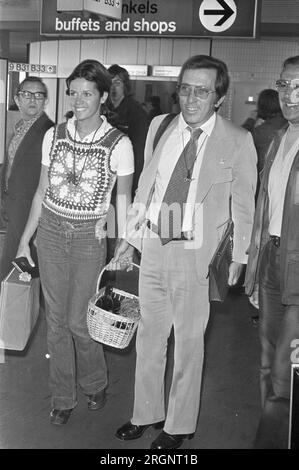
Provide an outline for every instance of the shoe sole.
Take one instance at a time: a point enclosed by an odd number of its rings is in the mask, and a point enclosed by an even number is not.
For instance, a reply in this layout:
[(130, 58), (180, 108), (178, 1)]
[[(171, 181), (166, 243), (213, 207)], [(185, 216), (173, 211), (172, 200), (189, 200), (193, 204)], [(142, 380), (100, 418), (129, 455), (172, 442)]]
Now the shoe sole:
[(104, 407), (106, 403), (106, 399), (104, 399), (101, 403), (97, 404), (95, 404), (92, 402), (88, 402), (88, 409), (92, 411), (96, 411)]
[(125, 437), (115, 434), (115, 437), (120, 440), (122, 441), (126, 441), (138, 439), (143, 435), (147, 428), (143, 430), (140, 434), (130, 437)]
[(116, 438), (120, 440), (121, 441), (133, 441), (134, 439), (138, 439), (143, 436), (143, 435), (147, 429), (152, 425), (150, 424), (144, 428), (138, 435), (127, 437), (121, 436), (117, 434), (114, 434)]
[(159, 429), (163, 428), (164, 424), (164, 420), (152, 424), (146, 425), (144, 426), (146, 426), (140, 434), (136, 436), (136, 435), (132, 437), (124, 437), (116, 433), (115, 436), (118, 439), (122, 441), (125, 441), (139, 439), (143, 435), (146, 430), (147, 429), (152, 426), (155, 429)]
[(62, 421), (56, 421), (53, 417), (53, 420), (50, 416), (50, 423), (53, 425), (60, 426), (64, 425), (68, 422), (69, 418), (69, 416), (66, 420)]
[(66, 419), (62, 420), (58, 419), (60, 418), (54, 417), (53, 418), (50, 414), (50, 424), (58, 426), (62, 426), (66, 424), (68, 421), (70, 417), (71, 413), (70, 413), (68, 417)]

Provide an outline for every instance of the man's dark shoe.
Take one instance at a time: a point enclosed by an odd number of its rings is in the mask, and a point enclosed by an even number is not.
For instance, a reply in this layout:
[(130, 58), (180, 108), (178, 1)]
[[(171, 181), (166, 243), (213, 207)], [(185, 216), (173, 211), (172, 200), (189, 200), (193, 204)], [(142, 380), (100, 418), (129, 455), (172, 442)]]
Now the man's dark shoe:
[(151, 426), (158, 428), (163, 426), (163, 422), (156, 423), (145, 425), (135, 425), (130, 422), (132, 421), (129, 421), (117, 430), (115, 435), (118, 439), (123, 440), (131, 440), (140, 438), (143, 434), (145, 430)]
[(95, 393), (97, 394), (88, 395), (88, 402), (87, 400), (88, 405), (88, 409), (93, 410), (98, 410), (102, 408), (105, 405), (106, 401), (106, 395), (105, 390), (100, 390), (102, 391)]
[(68, 420), (73, 409), (72, 408), (70, 409), (59, 410), (57, 409), (52, 409), (50, 413), (50, 423), (56, 425), (62, 425), (66, 424)]
[(179, 434), (175, 435), (169, 434), (164, 431), (163, 430), (153, 442), (152, 441), (151, 449), (175, 449), (179, 448), (182, 444), (185, 438), (189, 437), (190, 439), (190, 435), (186, 434)]

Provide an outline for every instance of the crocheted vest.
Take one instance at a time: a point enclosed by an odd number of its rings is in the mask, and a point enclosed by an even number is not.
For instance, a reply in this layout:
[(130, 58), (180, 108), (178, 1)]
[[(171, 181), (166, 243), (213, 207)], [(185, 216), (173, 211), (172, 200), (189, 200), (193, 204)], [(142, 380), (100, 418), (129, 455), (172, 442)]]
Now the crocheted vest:
[[(50, 154), (50, 164), (48, 173), (49, 181), (49, 186), (46, 192), (43, 204), (46, 208), (58, 215), (73, 220), (83, 221), (96, 220), (106, 216), (110, 202), (111, 194), (116, 178), (116, 173), (111, 170), (110, 161), (113, 150), (124, 134), (115, 128), (111, 128), (99, 139), (92, 142), (74, 142), (69, 133), (66, 122), (56, 126)], [(73, 184), (69, 175), (72, 174), (74, 162), (73, 157), (75, 151), (75, 165), (76, 175), (79, 175), (79, 184)]]

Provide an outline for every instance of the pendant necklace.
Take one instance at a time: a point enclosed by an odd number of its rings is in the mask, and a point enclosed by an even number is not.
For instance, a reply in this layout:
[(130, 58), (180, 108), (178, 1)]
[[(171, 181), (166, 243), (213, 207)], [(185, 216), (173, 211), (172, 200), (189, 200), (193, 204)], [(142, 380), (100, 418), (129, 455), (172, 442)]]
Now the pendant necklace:
[(194, 165), (201, 150), (206, 139), (207, 135), (205, 135), (205, 136), (198, 150), (197, 150), (195, 158), (193, 163), (189, 169), (186, 158), (186, 147), (187, 147), (189, 142), (185, 145), (183, 133), (182, 132), (183, 148), (184, 148), (183, 153), (184, 161), (186, 169), (186, 177), (184, 178), (184, 182), (186, 183), (190, 183), (196, 178), (192, 178), (192, 174), (194, 166)]
[(68, 172), (66, 178), (68, 183), (73, 185), (77, 187), (80, 184), (84, 169), (88, 158), (90, 153), (91, 148), (93, 144), (95, 137), (96, 134), (101, 125), (94, 131), (92, 139), (90, 144), (81, 170), (79, 174), (77, 176), (76, 171), (76, 146), (77, 126), (76, 124), (75, 131), (75, 132), (73, 144), (73, 170)]

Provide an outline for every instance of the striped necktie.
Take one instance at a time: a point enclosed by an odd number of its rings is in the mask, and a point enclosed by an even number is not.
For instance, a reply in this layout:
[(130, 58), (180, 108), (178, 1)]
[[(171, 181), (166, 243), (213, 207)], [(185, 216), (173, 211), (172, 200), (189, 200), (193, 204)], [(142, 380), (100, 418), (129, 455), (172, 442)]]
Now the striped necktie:
[(183, 217), (183, 205), (186, 203), (190, 185), (192, 173), (195, 161), (197, 157), (197, 147), (198, 139), (202, 131), (200, 128), (193, 129), (188, 126), (187, 128), (191, 133), (190, 138), (183, 150), (179, 158), (171, 176), (164, 196), (158, 218), (158, 223), (157, 232), (161, 239), (163, 245), (175, 238), (180, 238), (182, 229)]

